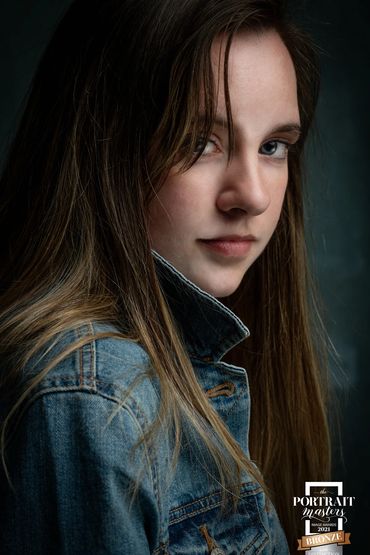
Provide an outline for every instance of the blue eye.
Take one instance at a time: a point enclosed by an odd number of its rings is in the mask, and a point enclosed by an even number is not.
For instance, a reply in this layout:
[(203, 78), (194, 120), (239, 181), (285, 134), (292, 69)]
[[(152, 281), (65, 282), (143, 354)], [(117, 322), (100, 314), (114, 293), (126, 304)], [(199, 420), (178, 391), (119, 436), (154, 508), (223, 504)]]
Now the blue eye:
[(284, 142), (276, 140), (272, 140), (265, 143), (260, 147), (260, 152), (265, 155), (273, 158), (282, 160), (287, 158), (289, 147), (290, 145)]

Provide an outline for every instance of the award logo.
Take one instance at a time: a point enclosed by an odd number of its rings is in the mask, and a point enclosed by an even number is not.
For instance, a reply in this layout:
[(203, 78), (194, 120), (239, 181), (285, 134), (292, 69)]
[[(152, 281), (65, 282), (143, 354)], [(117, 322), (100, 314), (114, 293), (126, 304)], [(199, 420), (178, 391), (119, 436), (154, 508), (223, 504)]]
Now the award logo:
[(343, 546), (350, 544), (350, 533), (344, 531), (344, 527), (347, 523), (347, 512), (353, 505), (355, 497), (347, 496), (343, 496), (343, 482), (305, 482), (305, 495), (302, 497), (294, 497), (293, 501), (294, 507), (298, 507), (301, 511), (301, 517), (304, 521), (305, 529), (305, 534), (298, 541), (298, 551), (308, 551), (328, 555), (342, 555), (343, 551)]

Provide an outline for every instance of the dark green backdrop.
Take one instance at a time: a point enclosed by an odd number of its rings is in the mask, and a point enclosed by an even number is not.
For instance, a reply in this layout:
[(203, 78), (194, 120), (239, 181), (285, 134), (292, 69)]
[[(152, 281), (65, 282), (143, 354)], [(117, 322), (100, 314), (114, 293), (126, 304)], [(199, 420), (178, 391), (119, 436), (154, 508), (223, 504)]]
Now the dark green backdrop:
[[(309, 30), (322, 50), (322, 89), (317, 118), (318, 139), (310, 150), (307, 178), (308, 204), (307, 222), (310, 235), (310, 253), (317, 272), (326, 310), (326, 321), (332, 341), (339, 354), (341, 371), (336, 363), (332, 362), (333, 386), (339, 397), (343, 454), (336, 440), (334, 479), (344, 482), (344, 495), (357, 497), (344, 530), (352, 532), (352, 546), (343, 549), (349, 554), (370, 553), (370, 544), (367, 535), (370, 519), (370, 446), (369, 297), (368, 293), (370, 208), (369, 203), (370, 158), (367, 133), (370, 129), (369, 104), (370, 90), (368, 78), (370, 21), (366, 0), (351, 1), (313, 0), (292, 3), (296, 18)], [(16, 125), (21, 103), (44, 45), (58, 18), (69, 2), (65, 0), (40, 0), (34, 3), (23, 0), (8, 0), (0, 3), (0, 138), (2, 155)]]

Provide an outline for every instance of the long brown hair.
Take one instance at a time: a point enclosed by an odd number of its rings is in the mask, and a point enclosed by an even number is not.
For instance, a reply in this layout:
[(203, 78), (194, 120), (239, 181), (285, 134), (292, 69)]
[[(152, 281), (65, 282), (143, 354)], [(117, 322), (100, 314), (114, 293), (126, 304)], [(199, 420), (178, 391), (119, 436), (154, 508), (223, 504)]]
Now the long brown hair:
[[(147, 351), (161, 383), (161, 417), (143, 439), (154, 442), (159, 422), (173, 423), (176, 437), (175, 460), (180, 447), (181, 419), (184, 415), (191, 421), (214, 457), (223, 487), (237, 494), (239, 473), (245, 469), (264, 482), (202, 392), (160, 287), (148, 241), (147, 206), (181, 152), (185, 171), (194, 161), (193, 153), (199, 137), (210, 133), (214, 116), (215, 96), (210, 50), (214, 38), (222, 32), (227, 38), (225, 62), (225, 92), (231, 145), (233, 130), (227, 82), (227, 55), (234, 34), (240, 29), (255, 32), (276, 28), (290, 52), (296, 69), (302, 137), (289, 156), (289, 184), (279, 225), (267, 249), (248, 272), (236, 294), (225, 300), (246, 322), (253, 332), (246, 345), (229, 354), (229, 358), (248, 368), (251, 383), (252, 413), (250, 440), (251, 456), (259, 465), (292, 546), (297, 533), (291, 501), (306, 480), (327, 479), (330, 465), (324, 366), (319, 354), (322, 333), (313, 338), (315, 305), (308, 295), (310, 288), (304, 247), (301, 178), (302, 148), (312, 120), (318, 92), (318, 74), (315, 53), (309, 39), (286, 18), (282, 0), (110, 0), (105, 2), (78, 0), (72, 4), (57, 29), (36, 72), (23, 117), (2, 175), (0, 190), (0, 280), (1, 394), (15, 401), (2, 427), (3, 463), (8, 426), (33, 388), (52, 367), (50, 363), (32, 383), (22, 384), (21, 369), (59, 333), (92, 320), (116, 322), (120, 336), (140, 341)], [(205, 99), (205, 117), (200, 118), (200, 98)]]

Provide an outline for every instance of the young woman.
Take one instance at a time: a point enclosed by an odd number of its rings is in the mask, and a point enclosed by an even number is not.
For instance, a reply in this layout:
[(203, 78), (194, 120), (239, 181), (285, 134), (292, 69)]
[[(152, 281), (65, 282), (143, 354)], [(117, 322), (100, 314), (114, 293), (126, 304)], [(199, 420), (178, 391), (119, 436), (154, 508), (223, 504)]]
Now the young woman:
[(256, 553), (284, 555), (295, 548), (298, 529), (291, 498), (301, 493), (305, 481), (327, 479), (330, 463), (324, 375), (305, 258), (300, 164), (317, 97), (318, 76), (314, 52), (307, 37), (287, 20), (280, 0), (111, 0), (104, 2), (76, 0), (67, 11), (42, 59), (1, 182), (1, 442), (2, 450), (0, 551), (8, 554), (227, 554)]

